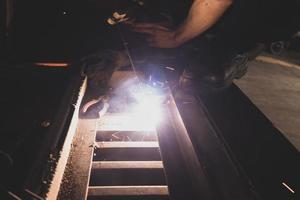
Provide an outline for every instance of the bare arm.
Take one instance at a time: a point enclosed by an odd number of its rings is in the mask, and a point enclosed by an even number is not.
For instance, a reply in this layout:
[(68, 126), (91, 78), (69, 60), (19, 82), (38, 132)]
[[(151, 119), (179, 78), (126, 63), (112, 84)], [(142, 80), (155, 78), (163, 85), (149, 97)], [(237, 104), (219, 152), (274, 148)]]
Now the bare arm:
[(179, 43), (183, 43), (199, 35), (214, 25), (224, 13), (232, 3), (233, 0), (194, 0), (194, 1), (191, 7), (187, 18), (184, 22), (175, 32), (175, 38)]
[(175, 30), (171, 30), (165, 27), (155, 24), (147, 23), (137, 24), (134, 28), (135, 31), (143, 33), (149, 34), (148, 41), (151, 46), (163, 48), (171, 48), (179, 46), (184, 43), (192, 39), (201, 34), (208, 29), (213, 26), (230, 6), (234, 0), (194, 0), (187, 17), (185, 21)]

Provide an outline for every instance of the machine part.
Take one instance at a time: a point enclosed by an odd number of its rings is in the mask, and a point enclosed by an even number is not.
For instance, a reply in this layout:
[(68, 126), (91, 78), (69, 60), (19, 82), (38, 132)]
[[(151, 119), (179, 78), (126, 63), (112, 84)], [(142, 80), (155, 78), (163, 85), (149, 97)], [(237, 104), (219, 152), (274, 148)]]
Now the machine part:
[(270, 45), (270, 50), (273, 55), (280, 55), (286, 50), (287, 44), (283, 41), (275, 41), (277, 42), (272, 42)]
[(121, 14), (117, 12), (114, 12), (113, 15), (114, 18), (118, 20), (121, 20), (126, 18), (126, 12), (125, 14)]
[(118, 13), (119, 12), (114, 12), (112, 16), (113, 17), (108, 18), (107, 21), (108, 24), (113, 26), (114, 25), (127, 21), (131, 18), (127, 17), (126, 18), (127, 14), (126, 13), (122, 14)]
[(112, 16), (107, 19), (107, 23), (112, 26), (116, 25), (123, 22), (130, 21), (131, 21), (135, 19), (136, 12), (142, 8), (143, 6), (144, 8), (145, 2), (142, 0), (131, 0), (127, 2), (129, 4), (125, 7), (121, 8), (118, 10), (112, 13)]

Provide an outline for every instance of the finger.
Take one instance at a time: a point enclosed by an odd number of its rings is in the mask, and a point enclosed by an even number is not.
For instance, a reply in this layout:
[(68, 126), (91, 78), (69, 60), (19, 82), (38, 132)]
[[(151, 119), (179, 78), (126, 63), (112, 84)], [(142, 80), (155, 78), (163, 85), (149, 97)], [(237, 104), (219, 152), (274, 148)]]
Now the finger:
[(151, 23), (136, 23), (134, 26), (134, 28), (149, 28), (156, 29), (165, 30), (169, 30), (168, 28), (159, 24)]
[(143, 33), (151, 35), (154, 35), (156, 32), (156, 30), (152, 28), (133, 28), (133, 30), (134, 32)]
[(130, 27), (134, 27), (135, 25), (135, 19), (133, 18), (134, 19), (130, 19), (128, 20), (123, 22), (124, 24), (130, 26)]

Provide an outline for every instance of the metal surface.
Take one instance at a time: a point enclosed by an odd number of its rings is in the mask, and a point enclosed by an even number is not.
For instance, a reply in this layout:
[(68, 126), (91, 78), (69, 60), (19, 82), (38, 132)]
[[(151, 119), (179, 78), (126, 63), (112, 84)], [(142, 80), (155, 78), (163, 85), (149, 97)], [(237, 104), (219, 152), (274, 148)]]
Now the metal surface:
[[(45, 191), (39, 191), (38, 187), (40, 187), (42, 180), (45, 178), (44, 171), (45, 166), (52, 168), (56, 168), (56, 163), (52, 163), (54, 166), (49, 166), (50, 161), (48, 160), (55, 156), (59, 157), (58, 156), (63, 146), (69, 130), (70, 126), (74, 113), (78, 98), (78, 92), (82, 84), (83, 78), (80, 74), (81, 70), (79, 66), (73, 66), (71, 73), (76, 75), (70, 76), (68, 83), (65, 87), (65, 91), (58, 106), (57, 105), (57, 110), (54, 115), (55, 120), (48, 129), (48, 133), (44, 140), (39, 144), (41, 145), (36, 160), (31, 169), (28, 175), (25, 186), (26, 188), (38, 193), (42, 193)], [(52, 173), (49, 169), (48, 179), (52, 179)]]
[[(4, 66), (1, 70), (2, 75), (0, 79), (2, 85), (9, 85), (3, 88), (3, 112), (7, 114), (1, 124), (1, 129), (2, 137), (0, 147), (2, 151), (6, 152), (12, 157), (13, 165), (3, 171), (4, 173), (0, 175), (1, 186), (21, 197), (28, 195), (24, 190), (26, 189), (40, 196), (45, 197), (50, 186), (62, 149), (70, 124), (71, 120), (74, 115), (75, 106), (78, 102), (80, 88), (83, 82), (80, 72), (80, 66), (74, 66), (68, 69), (42, 69), (30, 64), (11, 65)], [(1, 167), (6, 165), (1, 162)]]
[(196, 96), (192, 93), (180, 92), (182, 93), (177, 94), (176, 100), (180, 114), (184, 123), (191, 141), (191, 145), (195, 150), (197, 159), (201, 164), (201, 166), (205, 166), (204, 170), (210, 187), (214, 194), (215, 198), (224, 200), (237, 199), (255, 199), (251, 193), (251, 186), (241, 172), (238, 171), (236, 164), (231, 156), (231, 152), (227, 148), (222, 139), (220, 139), (216, 132), (214, 125), (208, 119)]
[[(198, 102), (204, 110), (208, 119), (216, 131), (216, 136), (225, 144), (226, 148), (235, 162), (235, 165), (239, 172), (245, 176), (252, 189), (261, 199), (298, 199), (300, 194), (290, 192), (283, 184), (283, 182), (288, 183), (289, 187), (296, 191), (300, 190), (300, 176), (299, 172), (300, 166), (300, 161), (299, 152), (283, 135), (264, 115), (234, 84), (231, 87), (224, 91), (218, 93), (208, 94), (198, 94)], [(227, 181), (222, 184), (228, 185)]]
[[(196, 90), (192, 92), (174, 91), (174, 99), (171, 91), (167, 91), (168, 99), (163, 107), (163, 119), (157, 126), (157, 138), (155, 131), (144, 130), (127, 127), (116, 123), (117, 115), (123, 116), (124, 113), (107, 114), (108, 118), (104, 117), (97, 122), (97, 131), (96, 140), (94, 144), (93, 161), (91, 165), (90, 181), (87, 193), (89, 199), (105, 198), (112, 199), (129, 197), (144, 199), (149, 195), (154, 199), (155, 195), (164, 195), (164, 198), (171, 198), (176, 200), (217, 199), (227, 200), (238, 199), (250, 200), (275, 198), (274, 194), (282, 197), (286, 191), (290, 193), (288, 197), (297, 193), (297, 182), (296, 177), (297, 160), (295, 152), (281, 137), (268, 135), (272, 132), (278, 133), (252, 104), (234, 87), (228, 90), (217, 93), (203, 95)], [(281, 148), (275, 151), (287, 156), (283, 159), (290, 165), (286, 166), (278, 160), (275, 164), (274, 158), (266, 146), (261, 146), (266, 137), (273, 152), (276, 146)], [(277, 181), (273, 183), (266, 179), (267, 185), (262, 185), (261, 176)], [(168, 194), (158, 192), (160, 187), (167, 188)], [(255, 150), (255, 144), (266, 152)], [(279, 184), (277, 180), (281, 174), (283, 178)], [(277, 189), (274, 193), (270, 193), (271, 189)], [(280, 166), (273, 167), (275, 170), (269, 168), (276, 165)], [(280, 171), (288, 168), (290, 171)], [(152, 137), (143, 137), (150, 134)], [(250, 160), (245, 160), (244, 156)], [(255, 162), (256, 158), (260, 162)], [(252, 144), (251, 148), (248, 143)]]
[(150, 141), (146, 142), (99, 142), (97, 143), (100, 148), (158, 148), (159, 146), (158, 142), (153, 142)]
[(92, 163), (92, 168), (95, 169), (163, 169), (163, 165), (162, 161), (96, 161)]
[(160, 195), (168, 195), (168, 187), (166, 186), (92, 186), (94, 187), (89, 187), (89, 195), (92, 196), (141, 196), (145, 196), (149, 195), (153, 196)]
[(170, 91), (169, 90), (170, 99), (163, 109), (164, 116), (162, 121), (158, 124), (157, 129), (159, 141), (165, 169), (166, 176), (168, 181), (168, 185), (171, 197), (175, 199), (181, 200), (189, 199), (193, 200), (200, 199), (214, 199), (214, 195), (212, 189), (209, 184), (204, 167), (199, 161), (196, 153), (182, 120)]

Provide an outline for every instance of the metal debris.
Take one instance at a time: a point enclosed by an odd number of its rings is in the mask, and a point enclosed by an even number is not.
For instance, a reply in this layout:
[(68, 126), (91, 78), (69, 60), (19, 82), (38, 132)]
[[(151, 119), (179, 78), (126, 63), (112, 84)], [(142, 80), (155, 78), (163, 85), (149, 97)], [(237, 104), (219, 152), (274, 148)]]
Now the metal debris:
[(46, 128), (50, 126), (51, 124), (49, 120), (46, 120), (42, 122), (41, 125), (42, 127)]
[(9, 156), (11, 155), (1, 150), (0, 151), (0, 156), (2, 154), (3, 155), (7, 158), (11, 166), (13, 165), (13, 160), (11, 156)]
[(93, 142), (94, 148), (95, 149), (99, 149), (100, 147), (100, 145), (96, 142), (95, 141)]
[[(114, 133), (113, 132), (112, 137), (113, 137), (117, 139), (119, 139), (121, 138), (115, 135), (119, 133), (122, 131), (118, 131)], [(111, 140), (112, 140), (112, 139), (111, 138)]]
[(132, 141), (130, 137), (128, 136), (125, 137), (129, 140), (127, 141)]

